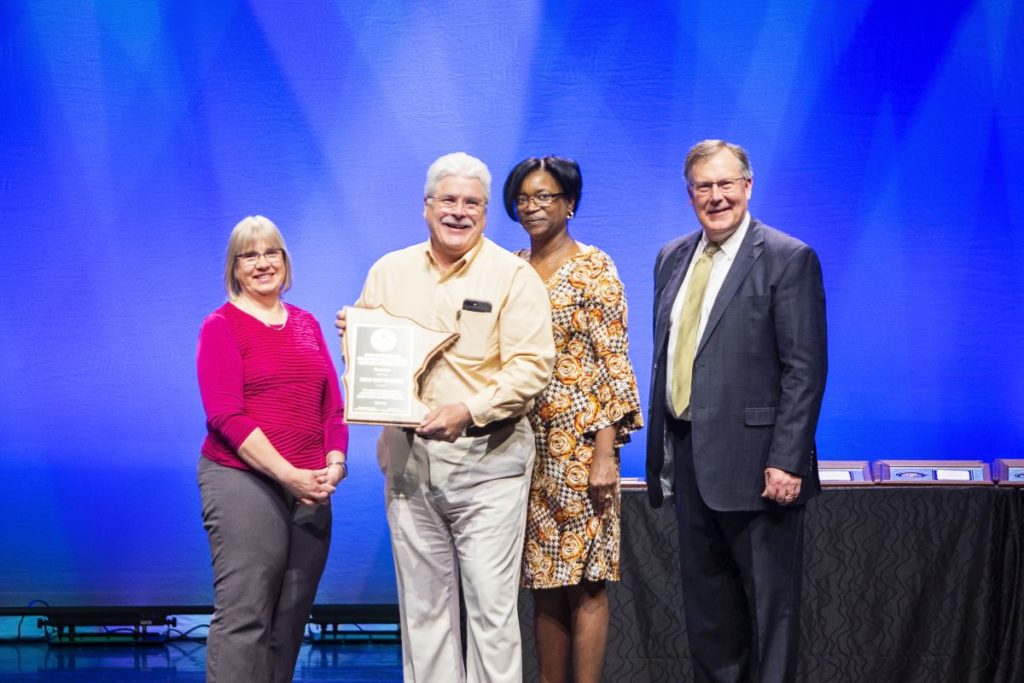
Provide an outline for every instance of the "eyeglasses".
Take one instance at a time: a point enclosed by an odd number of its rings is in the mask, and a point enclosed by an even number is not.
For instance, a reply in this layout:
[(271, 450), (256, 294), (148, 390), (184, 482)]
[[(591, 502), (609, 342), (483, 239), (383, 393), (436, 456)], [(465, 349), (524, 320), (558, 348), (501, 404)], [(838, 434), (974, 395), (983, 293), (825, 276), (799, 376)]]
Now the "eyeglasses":
[(734, 190), (740, 182), (746, 180), (742, 175), (741, 177), (729, 178), (717, 181), (706, 182), (688, 183), (696, 194), (704, 196), (711, 194), (715, 186), (723, 193), (728, 193)]
[(251, 251), (239, 253), (236, 258), (245, 266), (255, 266), (259, 261), (260, 257), (265, 257), (268, 263), (274, 264), (278, 264), (282, 262), (284, 254), (284, 250), (279, 248), (269, 248), (262, 252)]
[(461, 204), (464, 211), (468, 214), (478, 214), (484, 211), (487, 203), (485, 200), (474, 197), (461, 198), (456, 196), (446, 195), (437, 196), (433, 195), (427, 195), (428, 199), (433, 200), (440, 204), (445, 210), (454, 210)]
[(555, 198), (563, 197), (565, 193), (549, 193), (544, 192), (534, 195), (518, 195), (516, 198), (516, 207), (527, 207), (532, 201), (538, 208), (545, 208), (551, 205)]

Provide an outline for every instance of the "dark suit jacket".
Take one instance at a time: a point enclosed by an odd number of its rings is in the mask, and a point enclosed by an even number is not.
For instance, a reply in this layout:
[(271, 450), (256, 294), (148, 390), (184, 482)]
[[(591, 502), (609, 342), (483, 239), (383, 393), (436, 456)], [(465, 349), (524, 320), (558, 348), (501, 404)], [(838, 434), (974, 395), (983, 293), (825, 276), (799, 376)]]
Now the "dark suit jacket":
[[(775, 504), (763, 501), (764, 467), (773, 466), (804, 478), (797, 504), (820, 492), (814, 439), (827, 371), (825, 299), (820, 264), (814, 250), (800, 241), (753, 219), (714, 304), (695, 356), (691, 394), (691, 433), (697, 484), (706, 505), (718, 511), (758, 511)], [(651, 504), (657, 508), (672, 491), (674, 460), (665, 456), (671, 443), (666, 427), (666, 368), (671, 309), (702, 233), (698, 231), (668, 243), (659, 253), (655, 268), (654, 347), (647, 441), (647, 482)]]

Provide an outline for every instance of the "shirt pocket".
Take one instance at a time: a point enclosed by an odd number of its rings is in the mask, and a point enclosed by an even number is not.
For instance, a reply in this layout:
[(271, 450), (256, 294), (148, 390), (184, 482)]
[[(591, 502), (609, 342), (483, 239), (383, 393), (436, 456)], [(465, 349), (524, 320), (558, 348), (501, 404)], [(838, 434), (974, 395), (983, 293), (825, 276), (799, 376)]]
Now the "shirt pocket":
[(456, 355), (464, 358), (478, 360), (486, 358), (495, 342), (495, 327), (496, 317), (493, 311), (488, 312), (461, 310), (457, 323), (457, 330), (460, 335), (453, 350)]

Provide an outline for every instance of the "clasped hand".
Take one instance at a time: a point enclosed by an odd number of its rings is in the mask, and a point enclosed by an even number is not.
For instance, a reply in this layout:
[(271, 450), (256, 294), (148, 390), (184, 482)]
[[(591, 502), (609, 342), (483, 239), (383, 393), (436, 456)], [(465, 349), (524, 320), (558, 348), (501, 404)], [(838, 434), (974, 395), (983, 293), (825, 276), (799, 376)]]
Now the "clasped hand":
[(313, 505), (325, 503), (331, 495), (335, 492), (342, 475), (341, 468), (333, 467), (327, 467), (315, 470), (295, 468), (283, 484), (288, 492), (302, 504)]
[(801, 478), (778, 468), (768, 467), (764, 469), (765, 487), (761, 495), (763, 499), (770, 500), (783, 506), (792, 504), (799, 496), (802, 482)]

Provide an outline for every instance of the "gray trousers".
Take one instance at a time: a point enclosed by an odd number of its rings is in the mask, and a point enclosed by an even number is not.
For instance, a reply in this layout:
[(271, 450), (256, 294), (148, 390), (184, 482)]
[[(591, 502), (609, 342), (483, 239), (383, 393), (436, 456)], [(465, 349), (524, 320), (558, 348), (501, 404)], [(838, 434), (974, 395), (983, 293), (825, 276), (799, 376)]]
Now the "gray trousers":
[[(521, 683), (522, 661), (518, 601), (528, 492), (535, 449), (533, 433), (526, 418), (486, 436), (460, 438), (454, 443), (425, 440), (396, 428), (384, 428), (377, 451), (386, 476), (386, 504), (396, 570), (401, 623), (404, 680), (408, 683)], [(465, 649), (461, 637), (459, 598), (460, 588), (465, 602)]]
[(206, 683), (286, 683), (292, 681), (295, 664), (330, 544), (331, 510), (328, 504), (312, 509), (296, 508), (293, 500), (278, 483), (254, 472), (225, 467), (200, 456), (198, 470), (204, 527), (208, 533), (213, 562), (215, 609), (207, 640)]

